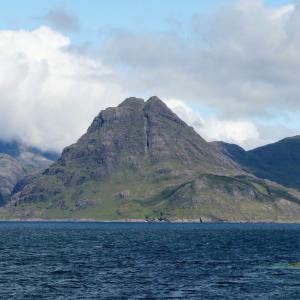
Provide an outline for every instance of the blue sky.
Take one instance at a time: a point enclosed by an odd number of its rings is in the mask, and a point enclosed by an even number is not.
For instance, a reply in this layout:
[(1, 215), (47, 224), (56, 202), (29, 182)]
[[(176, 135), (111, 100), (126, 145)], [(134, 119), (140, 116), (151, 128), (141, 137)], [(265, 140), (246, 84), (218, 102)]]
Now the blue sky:
[[(40, 17), (55, 9), (64, 9), (69, 13), (75, 16), (79, 20), (81, 29), (77, 32), (70, 32), (69, 35), (74, 43), (81, 43), (88, 42), (97, 43), (100, 38), (101, 32), (111, 28), (136, 31), (159, 31), (168, 29), (169, 24), (168, 20), (175, 19), (186, 25), (194, 14), (202, 14), (206, 15), (211, 13), (223, 6), (227, 6), (237, 1), (234, 0), (133, 0), (75, 0), (71, 1), (51, 0), (30, 0), (22, 1), (16, 0), (6, 1), (0, 0), (0, 28), (5, 29), (33, 29), (40, 25), (45, 24), (45, 21), (36, 19), (36, 17)], [(269, 6), (278, 6), (287, 4), (291, 2), (287, 0), (265, 0), (264, 2)]]
[(148, 97), (155, 95), (160, 97), (207, 140), (219, 139), (239, 144), (248, 149), (300, 133), (300, 6), (297, 1), (279, 0), (69, 0), (34, 0), (0, 0), (0, 112), (3, 117), (0, 121), (0, 138), (10, 139), (15, 138), (25, 140), (38, 147), (59, 150), (76, 140), (86, 129), (95, 115), (108, 106), (115, 106), (128, 96)]

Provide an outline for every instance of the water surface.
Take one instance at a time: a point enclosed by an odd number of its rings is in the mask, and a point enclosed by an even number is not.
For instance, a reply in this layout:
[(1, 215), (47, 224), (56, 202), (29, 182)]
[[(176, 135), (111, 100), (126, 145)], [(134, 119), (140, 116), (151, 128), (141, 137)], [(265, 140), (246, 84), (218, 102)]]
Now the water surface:
[(218, 299), (300, 299), (300, 268), (289, 266), (290, 262), (300, 261), (300, 225), (276, 224), (188, 224), (122, 223), (43, 222), (0, 222), (0, 299)]

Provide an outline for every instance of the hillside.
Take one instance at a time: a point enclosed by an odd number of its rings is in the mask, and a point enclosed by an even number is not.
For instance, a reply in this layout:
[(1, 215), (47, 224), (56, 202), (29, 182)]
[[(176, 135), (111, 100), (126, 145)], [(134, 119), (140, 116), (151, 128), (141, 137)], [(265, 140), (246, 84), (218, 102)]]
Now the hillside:
[(237, 145), (220, 142), (214, 142), (213, 145), (221, 152), (241, 166), (245, 171), (252, 173), (261, 178), (265, 178), (279, 183), (285, 186), (300, 189), (300, 136), (293, 137), (289, 137), (275, 143), (263, 146), (250, 151), (246, 151)]
[(6, 141), (0, 140), (0, 203), (4, 203), (8, 198), (17, 183), (25, 177), (34, 174), (47, 168), (53, 161), (53, 159), (57, 158), (57, 154), (50, 152), (44, 152), (36, 148), (27, 146), (21, 143), (16, 141), (12, 141), (8, 142)]
[(16, 183), (23, 178), (26, 174), (20, 163), (11, 156), (6, 154), (0, 154), (0, 205), (6, 202), (6, 201), (8, 197), (12, 191)]
[(128, 98), (117, 107), (104, 110), (96, 117), (87, 131), (76, 143), (64, 149), (60, 158), (42, 173), (18, 185), (13, 196), (1, 213), (2, 218), (12, 218), (77, 219), (98, 219), (105, 220), (134, 218), (145, 219), (179, 219), (228, 220), (295, 220), (300, 216), (299, 195), (295, 192), (273, 183), (258, 179), (242, 170), (237, 163), (200, 137), (195, 131), (180, 119), (157, 97), (152, 97), (146, 101), (138, 98)]

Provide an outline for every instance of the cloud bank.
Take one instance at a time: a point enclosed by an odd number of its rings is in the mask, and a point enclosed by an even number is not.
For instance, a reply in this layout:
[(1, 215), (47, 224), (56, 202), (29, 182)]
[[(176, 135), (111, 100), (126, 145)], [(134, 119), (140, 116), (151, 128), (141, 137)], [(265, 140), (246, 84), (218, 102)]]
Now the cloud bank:
[[(119, 32), (109, 38), (102, 53), (107, 62), (111, 64), (126, 66), (126, 72), (120, 80), (125, 80), (128, 85), (141, 91), (156, 92), (170, 98), (191, 99), (211, 106), (222, 115), (229, 116), (268, 116), (274, 113), (273, 109), (300, 109), (300, 66), (299, 52), (300, 48), (300, 5), (281, 7), (280, 9), (268, 8), (259, 0), (241, 1), (235, 5), (222, 8), (214, 15), (206, 19), (202, 16), (194, 15), (189, 34), (181, 35), (177, 32), (169, 32), (150, 34), (136, 34), (129, 32)], [(131, 72), (128, 77), (128, 68)]]
[[(183, 100), (196, 101), (212, 108), (217, 118), (226, 128), (230, 124), (240, 127), (242, 121), (253, 125), (244, 127), (244, 136), (253, 131), (252, 139), (242, 144), (249, 148), (281, 138), (283, 133), (289, 135), (295, 132), (295, 126), (289, 128), (289, 120), (291, 116), (295, 118), (300, 111), (300, 4), (294, 4), (272, 9), (259, 0), (240, 1), (233, 5), (224, 7), (211, 16), (207, 17), (195, 15), (183, 32), (171, 30), (158, 33), (141, 34), (129, 32), (119, 32), (109, 37), (101, 54), (107, 63), (117, 66), (122, 66), (118, 79), (132, 89), (142, 93), (157, 94), (167, 99), (177, 98)], [(217, 133), (223, 128), (213, 123)], [(279, 135), (273, 132), (278, 127), (282, 128)], [(215, 132), (214, 137), (223, 137)]]
[(233, 121), (227, 120), (221, 120), (215, 117), (203, 117), (194, 111), (187, 105), (183, 101), (174, 99), (166, 100), (166, 104), (181, 118), (187, 123), (195, 129), (202, 137), (208, 141), (226, 141), (226, 142), (238, 144), (247, 149), (252, 147), (254, 143), (255, 144), (263, 142), (261, 138), (258, 130), (254, 124), (248, 121), (244, 120), (237, 120)]
[(117, 104), (124, 96), (121, 87), (109, 81), (111, 69), (103, 65), (99, 59), (94, 59), (69, 52), (70, 40), (66, 37), (46, 27), (42, 27), (34, 31), (0, 31), (0, 110), (1, 114), (0, 123), (0, 137), (8, 140), (15, 138), (44, 149), (60, 150), (65, 146), (75, 142), (86, 129), (100, 109)]
[[(10, 139), (16, 138), (42, 148), (59, 150), (76, 140), (84, 131), (98, 112), (108, 106), (114, 106), (130, 95), (147, 97), (156, 95), (167, 101), (168, 105), (205, 138), (209, 140), (223, 140), (251, 148), (274, 141), (283, 137), (299, 133), (300, 121), (296, 121), (300, 111), (300, 5), (296, 3), (276, 8), (267, 7), (261, 0), (239, 1), (232, 5), (221, 8), (215, 14), (208, 16), (194, 15), (189, 24), (178, 26), (171, 26), (167, 31), (138, 33), (114, 30), (103, 39), (96, 56), (71, 50), (73, 45), (68, 37), (49, 27), (44, 26), (32, 31), (0, 30), (0, 138)], [(63, 24), (66, 14), (59, 14), (54, 11), (45, 16), (53, 27), (63, 30), (70, 25), (69, 30), (76, 30), (76, 20), (69, 19)], [(214, 113), (209, 116), (204, 116), (191, 110), (187, 103), (198, 103), (211, 108)], [(172, 24), (177, 22), (174, 18)]]

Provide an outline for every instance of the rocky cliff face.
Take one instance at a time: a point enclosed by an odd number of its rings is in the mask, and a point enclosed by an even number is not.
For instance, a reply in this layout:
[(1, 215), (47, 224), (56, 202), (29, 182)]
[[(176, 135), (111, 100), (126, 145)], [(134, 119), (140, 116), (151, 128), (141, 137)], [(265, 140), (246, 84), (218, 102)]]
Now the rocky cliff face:
[[(14, 195), (3, 213), (22, 217), (118, 219), (156, 217), (166, 214), (170, 218), (177, 218), (183, 216), (187, 218), (200, 217), (219, 219), (243, 219), (241, 203), (248, 203), (252, 210), (248, 217), (255, 215), (254, 211), (262, 210), (269, 213), (261, 214), (260, 217), (275, 219), (276, 201), (282, 199), (297, 206), (296, 197), (277, 185), (278, 193), (267, 193), (268, 183), (259, 180), (254, 182), (254, 177), (248, 176), (243, 179), (236, 178), (245, 174), (236, 163), (204, 140), (190, 127), (180, 119), (157, 97), (152, 97), (146, 101), (138, 98), (128, 98), (117, 107), (104, 110), (96, 117), (87, 131), (76, 143), (64, 149), (61, 157), (41, 174), (19, 185), (15, 190)], [(295, 217), (283, 211), (281, 215), (285, 218)], [(268, 209), (262, 208), (269, 203)]]
[(109, 108), (103, 111), (96, 117), (85, 135), (81, 137), (77, 143), (65, 149), (57, 164), (46, 171), (45, 175), (56, 173), (63, 168), (71, 167), (86, 170), (89, 175), (86, 179), (106, 179), (116, 170), (125, 168), (136, 170), (142, 174), (146, 172), (148, 167), (158, 172), (191, 172), (196, 171), (221, 173), (226, 172), (239, 173), (238, 166), (225, 156), (216, 151), (191, 128), (181, 120), (160, 100), (156, 97), (152, 97), (146, 103), (143, 99), (133, 98), (127, 99), (116, 108)]
[[(62, 185), (66, 188), (75, 188), (88, 182), (104, 182), (110, 180), (116, 173), (129, 171), (149, 180), (158, 180), (162, 177), (182, 177), (186, 178), (201, 172), (208, 172), (221, 174), (228, 173), (238, 174), (242, 172), (231, 160), (214, 149), (206, 142), (190, 127), (181, 120), (160, 100), (156, 97), (152, 97), (146, 103), (143, 99), (133, 98), (127, 99), (116, 108), (109, 108), (101, 112), (93, 121), (86, 134), (79, 139), (77, 143), (64, 149), (60, 159), (43, 173), (43, 175), (36, 180), (41, 181), (55, 180), (60, 182), (58, 186)], [(26, 190), (14, 198), (19, 202), (36, 200), (36, 193), (31, 193)], [(48, 198), (48, 185), (45, 190), (38, 193), (40, 199)], [(34, 182), (31, 187), (32, 191), (37, 190)]]

